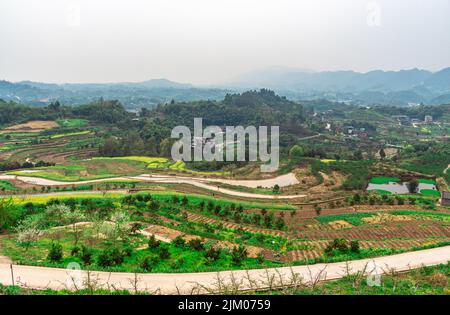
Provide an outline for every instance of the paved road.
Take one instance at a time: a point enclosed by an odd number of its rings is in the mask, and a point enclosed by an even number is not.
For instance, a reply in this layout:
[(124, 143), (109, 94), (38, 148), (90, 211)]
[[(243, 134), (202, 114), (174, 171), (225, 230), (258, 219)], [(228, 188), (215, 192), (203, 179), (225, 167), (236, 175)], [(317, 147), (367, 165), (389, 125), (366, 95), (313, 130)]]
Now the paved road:
[(10, 180), (15, 179), (31, 184), (46, 186), (76, 185), (97, 183), (114, 180), (118, 181), (123, 180), (136, 180), (148, 182), (165, 183), (180, 183), (189, 184), (201, 188), (229, 195), (247, 198), (268, 199), (290, 199), (307, 197), (303, 194), (293, 195), (274, 195), (250, 193), (223, 188), (211, 183), (223, 183), (238, 186), (242, 186), (251, 188), (262, 187), (270, 188), (277, 184), (280, 188), (300, 183), (293, 172), (270, 179), (252, 180), (232, 180), (216, 178), (209, 178), (189, 177), (165, 175), (151, 175), (145, 174), (138, 176), (130, 176), (110, 178), (73, 182), (66, 182), (47, 179), (36, 177), (8, 175), (0, 175), (0, 179)]
[[(222, 284), (229, 285), (234, 282), (239, 290), (246, 290), (252, 287), (267, 288), (267, 278), (273, 276), (275, 280), (282, 279), (284, 284), (288, 284), (293, 274), (301, 277), (307, 282), (316, 281), (313, 279), (328, 280), (338, 279), (346, 275), (346, 270), (351, 270), (351, 273), (374, 270), (375, 265), (380, 273), (393, 269), (397, 271), (405, 271), (423, 266), (428, 266), (447, 263), (450, 259), (450, 246), (411, 252), (388, 256), (353, 261), (340, 263), (320, 264), (305, 266), (286, 267), (274, 269), (263, 269), (199, 273), (155, 274), (143, 274), (96, 272), (90, 272), (91, 283), (95, 282), (97, 287), (113, 287), (117, 289), (127, 289), (133, 291), (136, 287), (139, 291), (156, 292), (164, 294), (176, 294), (207, 293), (211, 290), (218, 292), (216, 284), (220, 278)], [(87, 278), (87, 271), (70, 271), (63, 269), (13, 265), (15, 284), (37, 289), (48, 288), (56, 289), (73, 288), (73, 282), (78, 283), (78, 287), (83, 286)], [(12, 283), (10, 264), (0, 264), (0, 283), (7, 285)], [(370, 279), (376, 280), (375, 276)]]

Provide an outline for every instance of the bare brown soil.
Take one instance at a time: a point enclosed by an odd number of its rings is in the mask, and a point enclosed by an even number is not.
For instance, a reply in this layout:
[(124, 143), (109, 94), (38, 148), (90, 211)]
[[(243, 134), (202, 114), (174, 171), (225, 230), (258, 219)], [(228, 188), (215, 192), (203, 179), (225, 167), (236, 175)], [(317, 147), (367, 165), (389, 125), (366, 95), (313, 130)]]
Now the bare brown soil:
[(19, 132), (24, 133), (28, 132), (33, 133), (51, 129), (55, 128), (60, 126), (54, 121), (31, 121), (26, 123), (14, 125), (3, 129), (0, 133)]
[[(202, 239), (202, 241), (207, 241), (213, 239), (206, 238), (202, 238), (196, 235), (186, 234), (180, 231), (163, 226), (157, 225), (151, 225), (144, 230), (149, 233), (150, 233), (168, 240), (172, 240), (179, 236), (182, 236), (184, 240), (188, 242), (193, 239)], [(265, 251), (268, 252), (265, 249), (254, 246), (249, 246), (249, 244), (246, 248), (249, 256), (254, 258)], [(218, 240), (214, 240), (215, 242), (215, 246), (222, 248), (233, 248), (239, 246), (239, 244), (227, 241)]]

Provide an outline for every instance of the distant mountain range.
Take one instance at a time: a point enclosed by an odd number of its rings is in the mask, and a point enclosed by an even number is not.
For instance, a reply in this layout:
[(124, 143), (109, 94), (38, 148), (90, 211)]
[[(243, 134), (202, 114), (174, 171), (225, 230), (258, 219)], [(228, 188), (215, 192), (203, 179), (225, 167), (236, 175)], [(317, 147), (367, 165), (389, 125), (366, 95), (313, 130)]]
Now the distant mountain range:
[(330, 71), (318, 72), (279, 67), (273, 67), (268, 69), (245, 74), (228, 85), (229, 88), (258, 88), (263, 87), (272, 89), (291, 98), (302, 99), (311, 99), (324, 98), (336, 101), (350, 101), (354, 103), (372, 104), (406, 105), (410, 103), (422, 103), (437, 104), (450, 102), (450, 67), (434, 73), (430, 71), (417, 69), (394, 71), (388, 71), (376, 70), (365, 73), (361, 73), (353, 71)]
[(331, 71), (317, 72), (308, 70), (279, 67), (273, 67), (268, 69), (248, 73), (237, 78), (231, 82), (211, 87), (204, 87), (170, 81), (165, 79), (156, 79), (140, 82), (76, 84), (53, 84), (25, 81), (14, 83), (6, 81), (0, 81), (0, 98), (39, 106), (57, 100), (65, 104), (74, 105), (86, 103), (102, 97), (106, 99), (118, 99), (129, 109), (135, 109), (143, 107), (153, 107), (160, 103), (174, 101), (221, 100), (226, 94), (251, 89), (267, 88), (296, 101), (322, 99), (362, 105), (387, 105), (406, 106), (412, 103), (439, 104), (450, 103), (450, 67), (436, 72), (417, 69), (394, 71), (388, 71), (376, 70), (365, 73), (361, 73), (353, 71)]
[(0, 98), (6, 100), (11, 100), (18, 102), (39, 106), (43, 106), (57, 100), (68, 105), (76, 105), (85, 104), (100, 98), (109, 99), (117, 99), (128, 109), (137, 109), (143, 107), (151, 108), (160, 103), (164, 103), (169, 102), (173, 99), (179, 101), (211, 100), (222, 99), (228, 91), (226, 90), (214, 88), (202, 88), (196, 87), (190, 84), (185, 84), (174, 82), (164, 79), (154, 79), (142, 82), (104, 83), (68, 84), (54, 84), (26, 81), (14, 83), (6, 81), (0, 81)]

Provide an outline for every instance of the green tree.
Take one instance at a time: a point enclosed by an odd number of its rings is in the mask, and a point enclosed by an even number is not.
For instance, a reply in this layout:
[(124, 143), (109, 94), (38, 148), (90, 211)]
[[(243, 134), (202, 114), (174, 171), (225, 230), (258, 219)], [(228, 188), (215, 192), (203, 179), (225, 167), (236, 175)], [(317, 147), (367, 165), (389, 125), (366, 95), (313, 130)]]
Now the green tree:
[(419, 185), (419, 183), (417, 179), (413, 179), (408, 182), (408, 188), (410, 193), (414, 193), (416, 192)]
[(177, 247), (184, 247), (186, 243), (186, 242), (182, 236), (180, 235), (176, 237), (171, 241), (171, 245), (172, 244)]
[(159, 247), (161, 242), (158, 240), (156, 240), (155, 235), (151, 235), (148, 241), (148, 246), (150, 249)]
[(293, 145), (289, 151), (289, 159), (295, 163), (299, 162), (304, 155), (304, 151), (302, 147), (298, 145)]
[(13, 222), (13, 209), (14, 207), (12, 198), (1, 198), (0, 201), (0, 230), (8, 228)]
[(80, 258), (83, 262), (86, 265), (90, 265), (92, 262), (92, 258), (93, 254), (91, 249), (90, 248), (83, 245), (82, 244), (81, 249)]
[(76, 246), (78, 243), (80, 237), (81, 231), (78, 224), (77, 223), (82, 221), (85, 219), (85, 215), (81, 212), (76, 210), (74, 211), (69, 211), (71, 210), (67, 211), (62, 214), (62, 218), (66, 223), (71, 225), (72, 226), (72, 230), (74, 237), (74, 245)]
[(237, 265), (241, 264), (242, 261), (247, 258), (248, 254), (246, 247), (242, 245), (239, 245), (239, 247), (234, 247), (231, 252), (231, 254), (232, 262)]
[(272, 189), (273, 193), (275, 194), (279, 194), (280, 192), (280, 186), (277, 184), (275, 184)]
[(51, 262), (58, 262), (62, 260), (63, 254), (62, 245), (58, 243), (52, 243), (50, 250), (48, 254), (47, 259)]

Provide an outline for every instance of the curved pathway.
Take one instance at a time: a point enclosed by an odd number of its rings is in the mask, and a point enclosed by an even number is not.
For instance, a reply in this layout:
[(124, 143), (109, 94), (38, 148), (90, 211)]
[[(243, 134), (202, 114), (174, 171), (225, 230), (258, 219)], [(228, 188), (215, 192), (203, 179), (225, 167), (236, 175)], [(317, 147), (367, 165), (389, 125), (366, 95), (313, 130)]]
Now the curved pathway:
[(19, 180), (31, 184), (43, 186), (82, 185), (83, 184), (100, 183), (114, 180), (118, 181), (123, 180), (137, 180), (147, 182), (189, 184), (201, 188), (226, 194), (239, 197), (263, 199), (289, 199), (302, 198), (307, 196), (302, 194), (294, 195), (276, 195), (249, 193), (219, 187), (218, 185), (214, 185), (211, 183), (223, 183), (231, 185), (248, 187), (249, 188), (265, 187), (267, 188), (272, 187), (277, 184), (282, 187), (298, 184), (299, 182), (294, 173), (289, 173), (271, 179), (251, 180), (231, 180), (225, 179), (190, 177), (166, 175), (151, 175), (145, 174), (137, 176), (128, 176), (91, 180), (72, 182), (57, 181), (38, 177), (9, 175), (0, 175), (0, 179), (9, 180)]
[[(450, 246), (442, 247), (368, 259), (326, 264), (318, 264), (306, 266), (283, 267), (274, 269), (262, 269), (214, 272), (192, 273), (165, 273), (144, 274), (105, 272), (90, 272), (89, 277), (97, 286), (102, 288), (113, 287), (117, 289), (126, 289), (133, 292), (136, 288), (140, 291), (167, 294), (184, 294), (222, 292), (216, 288), (219, 281), (222, 286), (232, 287), (234, 282), (234, 291), (243, 291), (256, 288), (263, 289), (268, 289), (266, 280), (271, 277), (280, 285), (287, 285), (293, 277), (300, 277), (306, 282), (312, 282), (339, 279), (346, 275), (348, 269), (352, 273), (373, 271), (375, 266), (379, 274), (395, 269), (397, 271), (406, 271), (410, 269), (447, 263), (450, 259)], [(81, 271), (56, 268), (25, 266), (13, 265), (14, 284), (36, 289), (50, 288), (55, 290), (64, 289), (74, 289), (73, 282), (80, 288), (86, 284), (88, 276), (87, 271)], [(7, 285), (12, 284), (11, 269), (11, 264), (0, 264), (0, 283)]]

